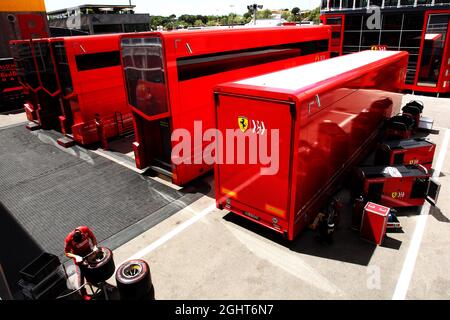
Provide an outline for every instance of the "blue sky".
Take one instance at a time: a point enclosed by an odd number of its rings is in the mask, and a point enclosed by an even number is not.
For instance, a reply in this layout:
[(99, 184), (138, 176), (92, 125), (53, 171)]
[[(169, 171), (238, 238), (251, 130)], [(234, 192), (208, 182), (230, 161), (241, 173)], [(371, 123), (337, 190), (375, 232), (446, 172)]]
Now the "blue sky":
[[(214, 15), (225, 14), (232, 12), (243, 14), (246, 10), (247, 4), (256, 3), (264, 5), (264, 8), (275, 9), (298, 7), (302, 9), (310, 9), (319, 6), (320, 0), (250, 0), (245, 1), (239, 0), (223, 0), (219, 1), (207, 0), (142, 0), (131, 0), (133, 4), (137, 6), (136, 11), (142, 13), (148, 13), (152, 15), (168, 15), (173, 14), (180, 15), (184, 13), (191, 14), (210, 14)], [(82, 4), (128, 4), (129, 0), (103, 0), (99, 1), (95, 0), (45, 0), (47, 11), (76, 6)]]

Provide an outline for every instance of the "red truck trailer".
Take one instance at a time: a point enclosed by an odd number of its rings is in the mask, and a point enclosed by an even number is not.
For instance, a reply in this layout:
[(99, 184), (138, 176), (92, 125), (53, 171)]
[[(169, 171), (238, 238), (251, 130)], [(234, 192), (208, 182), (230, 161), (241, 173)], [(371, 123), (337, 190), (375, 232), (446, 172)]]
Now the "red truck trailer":
[(122, 71), (119, 47), (119, 40), (120, 34), (110, 34), (106, 35), (80, 36), (73, 37), (53, 38), (49, 40), (57, 74), (60, 82), (63, 107), (63, 113), (60, 117), (61, 127), (70, 129), (71, 133), (70, 137), (80, 144), (86, 145), (100, 141), (105, 142), (107, 138), (117, 136), (133, 129), (131, 111), (126, 102), (125, 86)]
[(171, 157), (172, 149), (179, 141), (171, 141), (171, 135), (179, 128), (194, 138), (195, 122), (200, 123), (200, 135), (214, 127), (214, 101), (213, 88), (220, 83), (257, 75), (329, 58), (328, 46), (331, 33), (329, 27), (298, 27), (292, 26), (272, 28), (246, 28), (139, 33), (122, 35), (121, 39), (123, 67), (128, 96), (128, 103), (133, 112), (135, 139), (133, 146), (135, 154), (136, 166), (141, 169), (149, 167), (160, 173), (171, 177), (174, 184), (183, 185), (213, 168), (212, 164), (203, 162), (202, 151), (208, 142), (193, 143), (189, 152)]
[[(224, 151), (219, 148), (215, 168), (216, 205), (281, 233), (290, 240), (312, 222), (349, 172), (371, 149), (385, 120), (400, 110), (402, 96), (400, 92), (406, 71), (408, 56), (407, 52), (379, 51), (365, 51), (358, 53), (335, 58), (239, 81), (220, 85), (216, 89), (216, 127), (223, 138)], [(235, 133), (230, 136), (227, 130)], [(259, 158), (255, 160), (255, 151)]]
[(36, 62), (34, 58), (33, 51), (30, 40), (12, 40), (10, 44), (11, 51), (13, 56), (17, 71), (18, 80), (23, 89), (24, 97), (24, 107), (28, 120), (34, 122), (39, 122), (39, 116), (37, 112), (39, 104), (38, 96), (38, 92), (41, 88), (39, 75)]
[(54, 60), (48, 43), (48, 39), (32, 39), (31, 44), (32, 52), (34, 57), (40, 83), (40, 90), (37, 91), (37, 99), (38, 103), (36, 111), (38, 123), (42, 128), (47, 129), (52, 128), (64, 132), (61, 128), (59, 118), (62, 113), (60, 96), (61, 90), (58, 77), (54, 65)]
[(48, 29), (46, 12), (44, 0), (34, 0), (30, 1), (22, 0), (16, 0), (14, 1), (0, 1), (0, 97), (0, 113), (13, 110), (17, 110), (21, 108), (24, 102), (23, 90), (21, 85), (16, 77), (17, 71), (9, 49), (9, 41), (13, 40), (48, 37)]
[[(56, 129), (67, 135), (80, 144), (86, 145), (101, 141), (105, 142), (109, 138), (133, 130), (131, 112), (126, 103), (124, 80), (123, 80), (119, 49), (119, 34), (105, 35), (53, 38), (22, 41), (12, 41), (11, 45), (19, 72), (20, 79), (28, 98), (25, 104), (25, 109), (28, 119), (36, 123), (44, 129)], [(60, 144), (65, 145), (65, 139), (60, 139)]]

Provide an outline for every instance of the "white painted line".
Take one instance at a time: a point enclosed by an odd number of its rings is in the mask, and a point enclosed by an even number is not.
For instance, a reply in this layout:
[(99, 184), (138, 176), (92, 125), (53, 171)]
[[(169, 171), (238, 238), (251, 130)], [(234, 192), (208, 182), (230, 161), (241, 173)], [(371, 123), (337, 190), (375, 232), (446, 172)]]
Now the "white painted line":
[(445, 161), (447, 149), (448, 149), (450, 138), (450, 129), (446, 129), (444, 138), (439, 155), (438, 159), (436, 163), (435, 170), (433, 176), (433, 178), (439, 178), (441, 172)]
[[(92, 152), (107, 159), (125, 167), (131, 170), (140, 174), (143, 174), (146, 170), (139, 169), (137, 168), (133, 165), (125, 161), (122, 161), (110, 155), (106, 152), (101, 150), (93, 150)], [(170, 182), (160, 178), (156, 176), (157, 177), (149, 177), (149, 178), (167, 186), (173, 189), (178, 191), (182, 189), (182, 187), (176, 185)]]
[[(404, 264), (397, 283), (392, 300), (404, 300), (406, 297), (414, 270), (421, 243), (426, 226), (429, 213), (431, 206), (426, 202), (420, 213), (418, 220)], [(446, 129), (443, 143), (441, 147), (433, 176), (433, 178), (438, 179), (442, 170), (450, 140), (450, 129)]]
[(121, 161), (112, 156), (105, 152), (101, 150), (93, 150), (92, 152), (105, 158), (123, 166), (136, 172), (140, 174), (141, 174), (146, 170), (142, 170), (138, 169), (134, 166), (124, 161)]
[(135, 254), (130, 257), (119, 264), (119, 267), (123, 262), (127, 261), (141, 258), (153, 251), (173, 238), (180, 233), (215, 210), (216, 206), (215, 204), (206, 208), (188, 220), (178, 226), (163, 236)]

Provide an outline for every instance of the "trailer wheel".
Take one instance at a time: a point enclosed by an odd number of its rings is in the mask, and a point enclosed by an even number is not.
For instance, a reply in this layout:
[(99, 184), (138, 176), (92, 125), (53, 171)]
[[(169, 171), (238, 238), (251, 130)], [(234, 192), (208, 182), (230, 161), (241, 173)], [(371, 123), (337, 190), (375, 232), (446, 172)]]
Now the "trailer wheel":
[(151, 278), (150, 269), (147, 263), (142, 260), (131, 260), (122, 264), (118, 269), (116, 273), (116, 279), (117, 287), (119, 291), (121, 299), (128, 300), (154, 300), (154, 290)]
[(86, 259), (86, 264), (82, 265), (84, 275), (87, 281), (93, 284), (104, 282), (110, 278), (114, 274), (115, 268), (112, 251), (110, 249), (101, 247), (96, 254), (93, 254)]

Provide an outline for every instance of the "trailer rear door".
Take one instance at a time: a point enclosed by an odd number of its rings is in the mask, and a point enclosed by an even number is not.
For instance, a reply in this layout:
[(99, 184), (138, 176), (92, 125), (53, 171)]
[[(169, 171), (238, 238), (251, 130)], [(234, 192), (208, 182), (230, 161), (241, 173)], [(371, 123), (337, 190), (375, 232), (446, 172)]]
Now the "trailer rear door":
[(128, 101), (131, 106), (138, 110), (146, 116), (153, 118), (153, 120), (165, 118), (169, 116), (169, 109), (167, 95), (166, 76), (165, 63), (163, 55), (163, 47), (161, 39), (157, 37), (145, 37), (141, 38), (133, 37), (128, 38), (123, 38), (121, 42), (123, 65), (128, 96)]
[[(293, 119), (291, 115), (291, 105), (281, 101), (265, 101), (249, 97), (225, 95), (220, 95), (217, 107), (217, 127), (224, 138), (223, 158), (219, 152), (218, 161), (223, 161), (218, 171), (219, 187), (216, 191), (234, 207), (242, 204), (247, 208), (257, 209), (253, 212), (247, 212), (251, 217), (258, 216), (258, 211), (268, 214), (272, 218), (288, 220), (291, 154)], [(266, 140), (267, 150), (263, 147)], [(242, 141), (246, 142), (243, 150)]]

